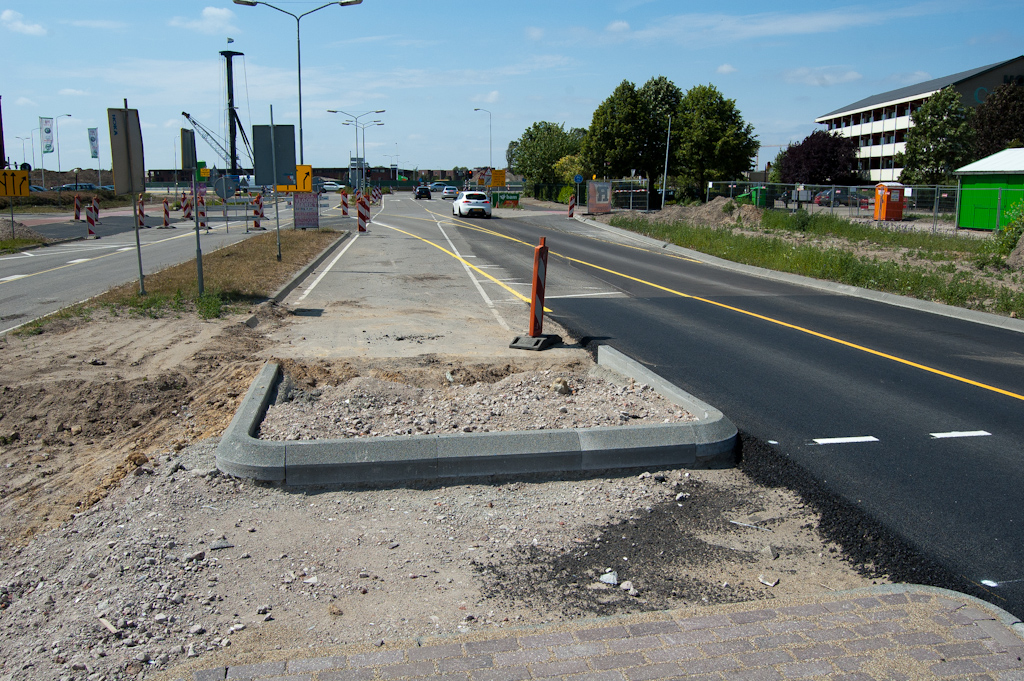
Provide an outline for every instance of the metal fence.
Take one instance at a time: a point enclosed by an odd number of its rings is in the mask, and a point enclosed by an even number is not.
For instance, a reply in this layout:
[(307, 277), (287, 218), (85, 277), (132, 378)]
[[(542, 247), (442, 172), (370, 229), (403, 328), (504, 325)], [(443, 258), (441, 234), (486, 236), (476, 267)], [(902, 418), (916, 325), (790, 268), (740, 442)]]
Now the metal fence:
[(628, 180), (611, 180), (612, 204), (612, 209), (643, 211), (648, 211), (648, 179), (641, 178)]
[[(809, 212), (825, 212), (846, 217), (873, 219), (875, 206), (875, 185), (850, 186), (846, 185), (829, 185), (758, 183), (743, 182), (711, 182), (705, 199), (709, 201), (721, 196), (769, 209), (794, 211), (800, 208)], [(958, 187), (942, 186), (905, 186), (903, 212), (905, 218), (920, 219), (930, 218), (933, 222), (953, 222), (957, 212), (959, 193)]]

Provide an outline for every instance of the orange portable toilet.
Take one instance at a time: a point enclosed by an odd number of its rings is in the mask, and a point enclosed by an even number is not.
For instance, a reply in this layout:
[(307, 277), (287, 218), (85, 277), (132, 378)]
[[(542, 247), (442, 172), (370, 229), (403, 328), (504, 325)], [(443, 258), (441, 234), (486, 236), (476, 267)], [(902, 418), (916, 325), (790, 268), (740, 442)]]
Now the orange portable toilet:
[(875, 192), (874, 220), (890, 221), (895, 220), (901, 220), (903, 216), (904, 196), (904, 188), (902, 184), (897, 182), (881, 182), (876, 185)]

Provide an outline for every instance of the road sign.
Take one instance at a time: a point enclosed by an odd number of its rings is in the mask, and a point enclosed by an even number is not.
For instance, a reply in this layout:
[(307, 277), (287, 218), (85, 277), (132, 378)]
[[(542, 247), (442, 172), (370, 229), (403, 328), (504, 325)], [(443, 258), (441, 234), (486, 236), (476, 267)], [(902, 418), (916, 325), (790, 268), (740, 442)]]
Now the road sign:
[(319, 229), (318, 200), (317, 195), (308, 192), (306, 193), (296, 193), (293, 198), (293, 223), (295, 228), (300, 229)]
[(221, 176), (215, 180), (214, 185), (215, 192), (220, 198), (225, 200), (234, 196), (238, 188), (238, 183), (237, 179), (230, 176)]
[(208, 178), (209, 178), (211, 174), (211, 170), (212, 169), (203, 167), (199, 169), (199, 173), (201, 177)]
[[(274, 124), (273, 135), (269, 125), (253, 125), (253, 148), (255, 168), (255, 184), (262, 186), (291, 184), (287, 178), (296, 173), (295, 134), (295, 125)], [(276, 178), (274, 171), (276, 165)]]
[(13, 170), (4, 170), (0, 172), (0, 196), (11, 197), (28, 197), (30, 192), (29, 185), (29, 174), (27, 171)]
[(138, 109), (108, 108), (107, 113), (115, 189), (116, 194), (137, 194), (145, 191), (144, 151)]
[(505, 176), (506, 172), (504, 169), (496, 169), (492, 171), (489, 187), (504, 187), (506, 184), (506, 180)]
[(279, 185), (276, 189), (280, 192), (312, 193), (312, 165), (295, 165), (295, 184), (291, 185)]
[(574, 184), (578, 184), (582, 183), (584, 179), (582, 175), (577, 173), (574, 177)]

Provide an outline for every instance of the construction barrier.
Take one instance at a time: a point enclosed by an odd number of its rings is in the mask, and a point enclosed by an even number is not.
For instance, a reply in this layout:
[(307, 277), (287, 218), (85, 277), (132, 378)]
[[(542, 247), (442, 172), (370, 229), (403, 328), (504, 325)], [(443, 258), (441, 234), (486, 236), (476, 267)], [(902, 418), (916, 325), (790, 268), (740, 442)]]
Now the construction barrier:
[(163, 228), (167, 228), (171, 225), (169, 220), (170, 216), (169, 204), (168, 199), (164, 198), (162, 203), (163, 205)]
[(92, 206), (93, 216), (95, 221), (95, 225), (99, 223), (99, 199), (95, 195), (92, 199)]
[(265, 229), (261, 227), (260, 220), (265, 218), (263, 203), (263, 198), (261, 194), (256, 194), (253, 199), (254, 207), (253, 211), (254, 221), (254, 229), (258, 230)]
[(370, 223), (370, 212), (369, 203), (366, 197), (360, 196), (357, 203), (357, 232), (367, 232), (366, 226), (369, 221)]
[(576, 199), (575, 194), (570, 196), (568, 207), (568, 218), (573, 218), (576, 204)]
[(183, 219), (190, 220), (193, 218), (193, 213), (192, 200), (192, 196), (183, 192), (182, 199)]
[(382, 204), (382, 193), (379, 187), (374, 187), (372, 191), (372, 197), (373, 203), (378, 204)]
[(205, 197), (199, 195), (197, 203), (197, 214), (199, 222), (199, 229), (208, 229), (206, 221), (206, 206)]
[(98, 239), (98, 237), (93, 230), (96, 224), (96, 208), (94, 203), (86, 207), (87, 229), (87, 239)]
[(347, 218), (349, 214), (348, 211), (348, 197), (346, 193), (341, 193), (341, 202), (340, 206), (342, 210), (342, 216)]
[(81, 221), (81, 201), (80, 197), (77, 193), (74, 197), (74, 221)]
[(541, 237), (539, 245), (535, 247), (534, 268), (529, 329), (529, 336), (538, 337), (542, 335), (547, 260), (549, 255), (545, 237)]

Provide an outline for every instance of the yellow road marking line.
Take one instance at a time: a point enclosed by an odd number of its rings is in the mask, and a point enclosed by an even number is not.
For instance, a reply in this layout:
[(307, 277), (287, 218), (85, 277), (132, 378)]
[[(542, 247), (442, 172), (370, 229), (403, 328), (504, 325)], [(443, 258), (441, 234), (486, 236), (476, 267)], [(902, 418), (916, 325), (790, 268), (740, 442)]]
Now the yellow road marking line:
[[(500, 286), (519, 299), (529, 304), (531, 300), (507, 285), (456, 254), (441, 246), (427, 239), (393, 226), (378, 222), (377, 224), (381, 226), (406, 235), (422, 241), (438, 249)], [(545, 307), (544, 312), (550, 314), (551, 310)]]

